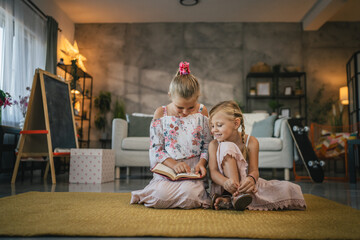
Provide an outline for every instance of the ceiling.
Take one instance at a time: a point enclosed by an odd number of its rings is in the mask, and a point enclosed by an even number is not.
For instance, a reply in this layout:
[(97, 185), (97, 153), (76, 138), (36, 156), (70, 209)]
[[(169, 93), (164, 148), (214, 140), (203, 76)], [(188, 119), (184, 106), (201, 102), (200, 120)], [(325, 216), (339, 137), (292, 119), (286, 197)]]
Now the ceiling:
[[(304, 30), (318, 30), (326, 21), (360, 21), (360, 0), (199, 0), (199, 3), (195, 6), (188, 7), (180, 5), (179, 0), (53, 0), (69, 17), (75, 23), (129, 23), (152, 22), (294, 22), (302, 23)], [(37, 0), (36, 2), (43, 1), (49, 0)]]

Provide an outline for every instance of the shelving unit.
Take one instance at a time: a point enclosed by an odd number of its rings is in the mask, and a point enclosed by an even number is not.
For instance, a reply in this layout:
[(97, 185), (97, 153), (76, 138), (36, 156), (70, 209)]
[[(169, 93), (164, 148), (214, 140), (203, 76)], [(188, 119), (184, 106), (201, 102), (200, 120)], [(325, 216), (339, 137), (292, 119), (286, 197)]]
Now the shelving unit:
[[(266, 73), (249, 73), (246, 78), (246, 110), (250, 112), (258, 110), (263, 110), (271, 112), (269, 102), (272, 100), (279, 104), (284, 104), (276, 114), (280, 114), (282, 110), (289, 110), (289, 117), (295, 117), (305, 121), (305, 125), (307, 122), (307, 114), (306, 73), (304, 72), (280, 72), (278, 73), (272, 72)], [(301, 93), (295, 93), (296, 85), (299, 85), (302, 91)], [(285, 92), (286, 87), (288, 91), (285, 95)], [(249, 94), (251, 89), (253, 94)]]
[[(77, 68), (77, 75), (80, 77), (78, 81), (80, 88), (80, 93), (76, 93), (72, 90), (71, 92), (77, 131), (78, 135), (79, 147), (82, 148), (89, 148), (90, 146), (91, 117), (92, 105), (93, 78), (92, 76), (85, 72), (81, 68)], [(72, 65), (57, 64), (58, 68), (61, 69), (62, 73), (61, 75), (65, 80), (70, 82), (72, 79), (71, 71)]]

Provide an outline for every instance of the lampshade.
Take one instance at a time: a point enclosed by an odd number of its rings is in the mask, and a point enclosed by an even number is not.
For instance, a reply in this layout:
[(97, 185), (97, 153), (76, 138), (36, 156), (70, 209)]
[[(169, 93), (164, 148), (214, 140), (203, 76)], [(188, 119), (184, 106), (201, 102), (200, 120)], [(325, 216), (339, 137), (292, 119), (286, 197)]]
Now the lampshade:
[(342, 87), (341, 87), (339, 91), (339, 99), (341, 103), (341, 104), (346, 105), (350, 104), (349, 103), (348, 94), (348, 87), (346, 86)]

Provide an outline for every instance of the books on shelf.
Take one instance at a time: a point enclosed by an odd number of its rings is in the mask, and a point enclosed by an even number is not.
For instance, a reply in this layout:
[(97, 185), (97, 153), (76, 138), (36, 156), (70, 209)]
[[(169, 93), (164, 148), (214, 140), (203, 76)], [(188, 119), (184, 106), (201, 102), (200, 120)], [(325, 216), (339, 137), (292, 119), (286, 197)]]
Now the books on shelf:
[(202, 178), (200, 174), (190, 173), (181, 173), (177, 174), (173, 169), (161, 163), (157, 163), (151, 170), (153, 172), (161, 175), (167, 178), (172, 181), (189, 180), (189, 179), (193, 180), (196, 179), (200, 179)]

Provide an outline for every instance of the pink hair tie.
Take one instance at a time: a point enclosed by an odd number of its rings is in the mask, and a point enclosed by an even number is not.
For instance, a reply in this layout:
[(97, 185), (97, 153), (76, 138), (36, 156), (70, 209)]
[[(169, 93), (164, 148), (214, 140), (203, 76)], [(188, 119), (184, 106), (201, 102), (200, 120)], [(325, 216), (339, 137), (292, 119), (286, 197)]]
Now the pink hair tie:
[(180, 62), (179, 67), (180, 76), (181, 75), (188, 75), (190, 73), (189, 64), (188, 62)]

